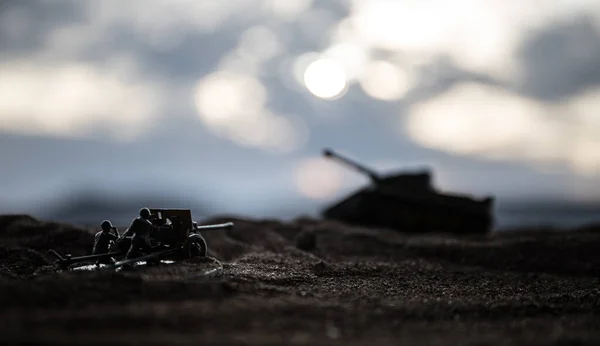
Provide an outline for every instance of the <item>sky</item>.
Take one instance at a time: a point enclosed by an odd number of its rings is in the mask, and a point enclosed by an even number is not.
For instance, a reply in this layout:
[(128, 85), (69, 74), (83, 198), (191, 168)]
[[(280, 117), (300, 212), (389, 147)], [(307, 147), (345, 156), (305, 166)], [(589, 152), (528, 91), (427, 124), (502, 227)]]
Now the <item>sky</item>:
[(367, 178), (321, 156), (322, 148), (329, 147), (384, 173), (432, 168), (436, 187), (442, 191), (497, 196), (499, 207), (532, 201), (600, 202), (600, 3), (592, 0), (454, 0), (345, 0), (233, 0), (225, 1), (197, 0), (88, 0), (1, 0), (0, 5), (0, 171), (0, 212), (41, 212), (62, 200), (95, 191), (116, 199), (140, 195), (167, 195), (183, 204), (197, 201), (205, 205), (202, 214), (235, 213), (259, 217), (285, 217), (314, 213), (368, 183)]

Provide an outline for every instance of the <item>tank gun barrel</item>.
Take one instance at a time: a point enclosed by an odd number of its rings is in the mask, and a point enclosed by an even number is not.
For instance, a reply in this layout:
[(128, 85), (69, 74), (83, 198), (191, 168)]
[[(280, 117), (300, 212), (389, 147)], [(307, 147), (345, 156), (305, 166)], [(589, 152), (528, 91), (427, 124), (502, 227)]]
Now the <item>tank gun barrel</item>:
[(325, 148), (323, 151), (324, 156), (332, 159), (336, 159), (341, 162), (353, 168), (361, 173), (369, 176), (372, 181), (376, 183), (381, 180), (380, 176), (374, 171), (352, 160), (337, 153), (330, 149)]

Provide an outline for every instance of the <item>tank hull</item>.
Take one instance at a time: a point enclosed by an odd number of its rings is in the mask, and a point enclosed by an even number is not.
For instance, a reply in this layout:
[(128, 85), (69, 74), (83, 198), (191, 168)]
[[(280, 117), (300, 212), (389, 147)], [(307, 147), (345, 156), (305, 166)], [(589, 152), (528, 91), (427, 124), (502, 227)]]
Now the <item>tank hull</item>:
[(362, 191), (343, 200), (339, 203), (325, 210), (322, 214), (323, 218), (331, 219), (357, 225), (372, 227), (389, 228), (408, 233), (432, 233), (471, 234), (486, 234), (492, 231), (494, 224), (493, 214), (491, 210), (491, 203), (472, 201), (461, 199), (462, 204), (454, 204), (454, 199), (449, 196), (434, 194), (418, 196), (414, 195), (386, 194), (376, 191)]
[(327, 219), (335, 219), (346, 223), (367, 226), (391, 228), (408, 233), (425, 233), (429, 232), (461, 234), (486, 234), (492, 231), (494, 224), (492, 207), (494, 201), (492, 197), (477, 200), (465, 195), (450, 194), (437, 192), (432, 183), (432, 175), (429, 168), (415, 172), (381, 176), (371, 169), (353, 160), (334, 152), (330, 149), (325, 149), (323, 153), (325, 157), (334, 159), (370, 177), (372, 184), (334, 205), (324, 210), (322, 216)]

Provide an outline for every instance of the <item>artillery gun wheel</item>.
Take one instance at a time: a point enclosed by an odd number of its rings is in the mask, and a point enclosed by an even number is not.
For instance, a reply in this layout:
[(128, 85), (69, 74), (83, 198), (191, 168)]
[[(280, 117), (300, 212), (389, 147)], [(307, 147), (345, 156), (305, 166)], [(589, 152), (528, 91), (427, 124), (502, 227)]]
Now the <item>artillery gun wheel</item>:
[(207, 254), (207, 245), (206, 241), (202, 235), (198, 234), (191, 234), (188, 238), (186, 243), (183, 248), (184, 256), (189, 258), (194, 257), (205, 257)]

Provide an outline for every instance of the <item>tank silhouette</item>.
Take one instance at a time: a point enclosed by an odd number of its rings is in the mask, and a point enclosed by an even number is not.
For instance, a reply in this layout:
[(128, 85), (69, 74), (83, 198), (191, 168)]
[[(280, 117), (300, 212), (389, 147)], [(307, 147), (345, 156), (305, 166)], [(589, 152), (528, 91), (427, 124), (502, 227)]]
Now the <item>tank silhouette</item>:
[(417, 171), (381, 176), (376, 172), (329, 149), (323, 149), (323, 155), (328, 158), (337, 160), (370, 177), (372, 183), (322, 211), (322, 216), (327, 219), (332, 219), (355, 225), (390, 228), (409, 233), (423, 233), (428, 232), (462, 234), (485, 234), (491, 231), (494, 225), (493, 207), (494, 201), (493, 197), (478, 199), (465, 195), (441, 193), (434, 188), (431, 183), (431, 172), (427, 169)]

